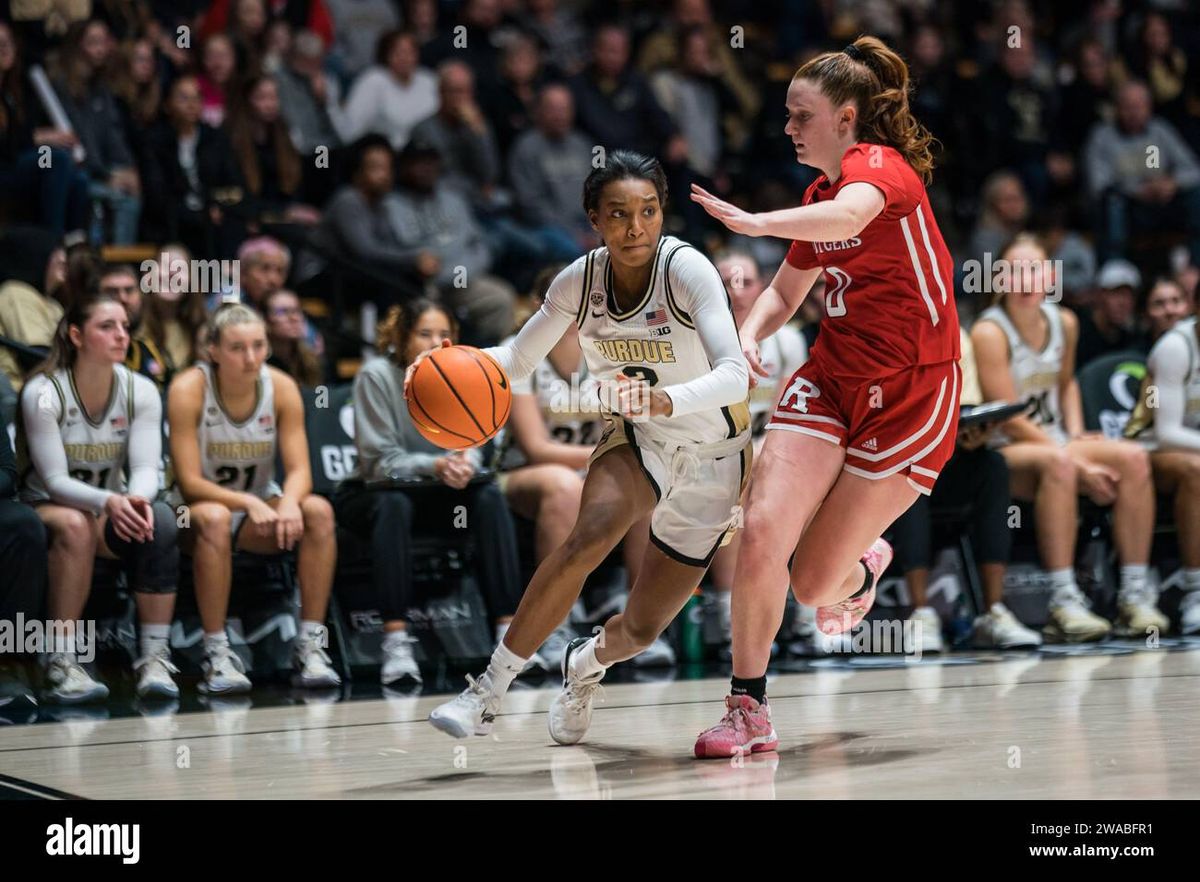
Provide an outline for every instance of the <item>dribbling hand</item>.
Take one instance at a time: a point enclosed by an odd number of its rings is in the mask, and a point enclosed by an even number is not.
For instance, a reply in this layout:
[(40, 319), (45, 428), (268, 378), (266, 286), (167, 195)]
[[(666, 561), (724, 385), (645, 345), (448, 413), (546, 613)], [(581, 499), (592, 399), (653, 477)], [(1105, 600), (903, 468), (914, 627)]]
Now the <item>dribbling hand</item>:
[[(404, 398), (407, 400), (409, 395), (409, 387), (413, 376), (417, 367), (421, 361), (435, 351), (436, 347), (419, 354), (406, 369), (405, 373), (403, 391)], [(442, 339), (441, 348), (447, 348), (453, 345), (449, 339)]]

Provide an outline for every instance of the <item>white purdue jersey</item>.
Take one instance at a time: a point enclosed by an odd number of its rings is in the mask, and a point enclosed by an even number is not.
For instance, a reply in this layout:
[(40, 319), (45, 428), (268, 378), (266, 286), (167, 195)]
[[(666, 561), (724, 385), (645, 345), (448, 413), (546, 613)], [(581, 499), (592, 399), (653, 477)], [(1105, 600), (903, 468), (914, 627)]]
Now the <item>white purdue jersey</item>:
[[(1010, 371), (1018, 402), (1032, 398), (1038, 403), (1029, 418), (1061, 445), (1068, 439), (1059, 392), (1062, 365), (1065, 357), (1065, 341), (1061, 312), (1057, 306), (1043, 302), (1041, 309), (1048, 322), (1049, 332), (1047, 343), (1041, 351), (1036, 351), (1023, 340), (1002, 306), (996, 305), (984, 310), (978, 319), (994, 321), (1002, 329), (1007, 339), (1010, 356)], [(1002, 446), (1011, 440), (997, 429), (991, 442), (993, 446)]]
[(1197, 318), (1194, 316), (1178, 322), (1169, 333), (1179, 334), (1188, 342), (1189, 368), (1184, 383), (1185, 406), (1183, 424), (1186, 428), (1200, 430), (1200, 339), (1197, 335), (1199, 330)]
[[(51, 375), (38, 375), (24, 393), (43, 399), (38, 406), (52, 409), (56, 413), (70, 477), (92, 487), (119, 493), (125, 492), (125, 468), (129, 438), (135, 415), (135, 381), (151, 382), (120, 365), (114, 365), (114, 377), (109, 403), (94, 422), (79, 398), (72, 371), (62, 367)], [(18, 450), (23, 481), (20, 497), (23, 502), (34, 504), (52, 499), (45, 483), (33, 465), (27, 447), (27, 439), (22, 431)]]
[(206, 479), (234, 491), (250, 493), (264, 500), (281, 495), (282, 491), (274, 478), (276, 464), (277, 432), (274, 391), (268, 365), (262, 365), (257, 383), (257, 405), (246, 420), (236, 423), (226, 411), (216, 388), (215, 370), (209, 363), (201, 362), (198, 366), (205, 376), (205, 392), (200, 422), (197, 428), (202, 476)]
[(762, 341), (759, 346), (760, 363), (767, 373), (766, 377), (757, 376), (758, 384), (750, 390), (749, 405), (753, 435), (758, 436), (765, 432), (766, 425), (773, 413), (781, 392), (781, 387), (804, 362), (807, 357), (807, 345), (802, 334), (791, 325), (784, 325), (774, 334)]
[[(1159, 440), (1156, 435), (1154, 418), (1157, 408), (1149, 402), (1149, 392), (1155, 385), (1154, 369), (1165, 367), (1164, 361), (1183, 354), (1169, 351), (1182, 340), (1185, 348), (1186, 366), (1183, 378), (1183, 403), (1182, 424), (1183, 428), (1200, 431), (1200, 341), (1197, 337), (1198, 325), (1197, 319), (1193, 316), (1178, 322), (1157, 341), (1148, 356), (1148, 372), (1139, 394), (1139, 398), (1126, 429), (1126, 436), (1135, 438), (1151, 449), (1157, 449)], [(1175, 367), (1182, 367), (1182, 357)]]
[[(660, 237), (647, 289), (639, 302), (622, 312), (615, 301), (608, 247), (601, 247), (580, 258), (556, 278), (546, 297), (553, 309), (573, 312), (590, 376), (599, 381), (611, 380), (619, 374), (643, 378), (655, 387), (683, 384), (709, 373), (714, 368), (690, 316), (681, 306), (685, 294), (675, 289), (680, 283), (671, 265), (680, 259), (704, 261), (711, 268), (711, 263), (691, 246), (673, 236)], [(648, 438), (666, 444), (705, 444), (736, 437), (749, 429), (749, 403), (744, 400), (736, 404), (638, 424)]]
[[(534, 395), (543, 419), (552, 438), (560, 443), (592, 446), (598, 442), (604, 427), (598, 391), (599, 382), (589, 374), (585, 358), (581, 359), (574, 376), (562, 377), (547, 356), (540, 362), (529, 377), (512, 383), (512, 393)], [(512, 435), (510, 428), (506, 425), (498, 442), (503, 452), (500, 462), (500, 468), (507, 471), (522, 467), (529, 462)], [(515, 336), (500, 342), (502, 346), (511, 344)]]

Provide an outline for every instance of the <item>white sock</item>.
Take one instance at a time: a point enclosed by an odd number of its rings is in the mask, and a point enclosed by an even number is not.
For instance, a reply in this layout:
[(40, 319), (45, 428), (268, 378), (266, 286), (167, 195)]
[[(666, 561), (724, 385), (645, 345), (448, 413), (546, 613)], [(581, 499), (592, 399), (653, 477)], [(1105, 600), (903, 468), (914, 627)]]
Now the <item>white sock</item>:
[(597, 637), (592, 637), (572, 655), (570, 665), (571, 671), (577, 678), (584, 679), (606, 672), (610, 666), (600, 662), (596, 657)]
[(153, 624), (149, 623), (140, 623), (140, 642), (141, 657), (146, 658), (162, 655), (169, 655), (169, 639), (170, 625), (162, 623)]
[(319, 621), (303, 620), (300, 624), (299, 635), (301, 639), (308, 641), (316, 642), (324, 649), (327, 641), (327, 632), (324, 623)]
[(1147, 585), (1147, 572), (1148, 568), (1146, 564), (1130, 564), (1120, 566), (1120, 594), (1126, 594), (1141, 595)]
[(502, 644), (504, 638), (510, 626), (511, 622), (505, 622), (503, 623), (498, 623), (495, 627), (495, 641), (497, 645)]
[(523, 670), (528, 660), (517, 655), (509, 649), (504, 643), (500, 642), (494, 651), (485, 674), (492, 692), (499, 699), (503, 698), (515, 677)]
[(73, 661), (76, 653), (76, 644), (74, 634), (65, 634), (55, 631), (51, 640), (51, 653), (66, 655)]
[(1052, 601), (1059, 599), (1063, 594), (1076, 595), (1079, 590), (1076, 582), (1074, 569), (1069, 567), (1047, 571), (1052, 591)]
[(204, 651), (206, 656), (214, 653), (217, 649), (222, 647), (227, 648), (231, 645), (226, 631), (222, 631), (204, 634), (203, 641)]
[(383, 650), (388, 651), (408, 641), (408, 633), (407, 629), (386, 632), (383, 641)]
[(1200, 568), (1183, 568), (1183, 591), (1200, 591)]

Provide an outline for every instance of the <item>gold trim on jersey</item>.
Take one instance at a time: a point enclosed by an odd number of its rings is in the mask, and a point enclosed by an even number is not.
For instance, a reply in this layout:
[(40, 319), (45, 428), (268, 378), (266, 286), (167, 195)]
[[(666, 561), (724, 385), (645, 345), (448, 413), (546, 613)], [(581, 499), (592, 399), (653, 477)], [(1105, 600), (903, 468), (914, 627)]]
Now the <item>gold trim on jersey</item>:
[(99, 420), (93, 420), (85, 405), (78, 391), (75, 380), (73, 368), (67, 368), (67, 374), (72, 394), (83, 417), (90, 426), (94, 428), (102, 427), (110, 412), (117, 396), (118, 378), (114, 369), (108, 400), (102, 410)]
[(1148, 370), (1142, 381), (1138, 393), (1137, 400), (1123, 431), (1123, 436), (1127, 439), (1134, 439), (1153, 425), (1154, 419), (1154, 410), (1148, 403), (1149, 392), (1154, 383), (1153, 375)]
[(255, 390), (255, 404), (248, 417), (240, 422), (233, 418), (225, 406), (220, 393), (216, 368), (212, 367), (205, 375), (212, 388), (215, 400), (221, 412), (233, 427), (238, 429), (243, 428), (250, 424), (261, 408), (264, 395), (262, 375), (262, 370), (256, 379)]
[(620, 312), (617, 307), (617, 303), (613, 287), (612, 255), (610, 250), (605, 270), (604, 282), (608, 309), (611, 317), (618, 321), (624, 321), (640, 313), (649, 303), (652, 297), (658, 273), (662, 247), (664, 239), (661, 235), (656, 246), (651, 273), (647, 287), (638, 303), (625, 312)]
[(730, 429), (728, 437), (733, 438), (750, 428), (751, 419), (750, 411), (748, 398), (740, 402), (722, 407), (721, 411)]
[(655, 495), (656, 503), (662, 499), (662, 490), (644, 463), (632, 425), (617, 414), (602, 414), (605, 427), (602, 435), (589, 458), (589, 466), (611, 450), (628, 445)]
[(590, 299), (595, 257), (597, 249), (588, 252), (585, 261), (585, 272), (582, 295), (577, 313), (576, 321), (577, 327), (581, 328), (585, 320)]
[(676, 303), (671, 284), (671, 278), (669, 270), (671, 260), (682, 248), (691, 247), (688, 243), (681, 243), (669, 252), (664, 262), (664, 287), (668, 307), (673, 316), (688, 329), (695, 330), (695, 326), (690, 315)]

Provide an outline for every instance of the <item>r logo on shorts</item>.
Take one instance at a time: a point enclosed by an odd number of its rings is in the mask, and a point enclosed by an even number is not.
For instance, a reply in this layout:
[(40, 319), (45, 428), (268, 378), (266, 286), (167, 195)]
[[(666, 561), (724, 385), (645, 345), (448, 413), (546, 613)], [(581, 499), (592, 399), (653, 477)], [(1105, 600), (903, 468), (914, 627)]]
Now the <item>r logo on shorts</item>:
[(802, 413), (808, 413), (808, 398), (819, 398), (822, 392), (814, 383), (797, 374), (792, 380), (780, 403), (780, 407), (789, 408)]

